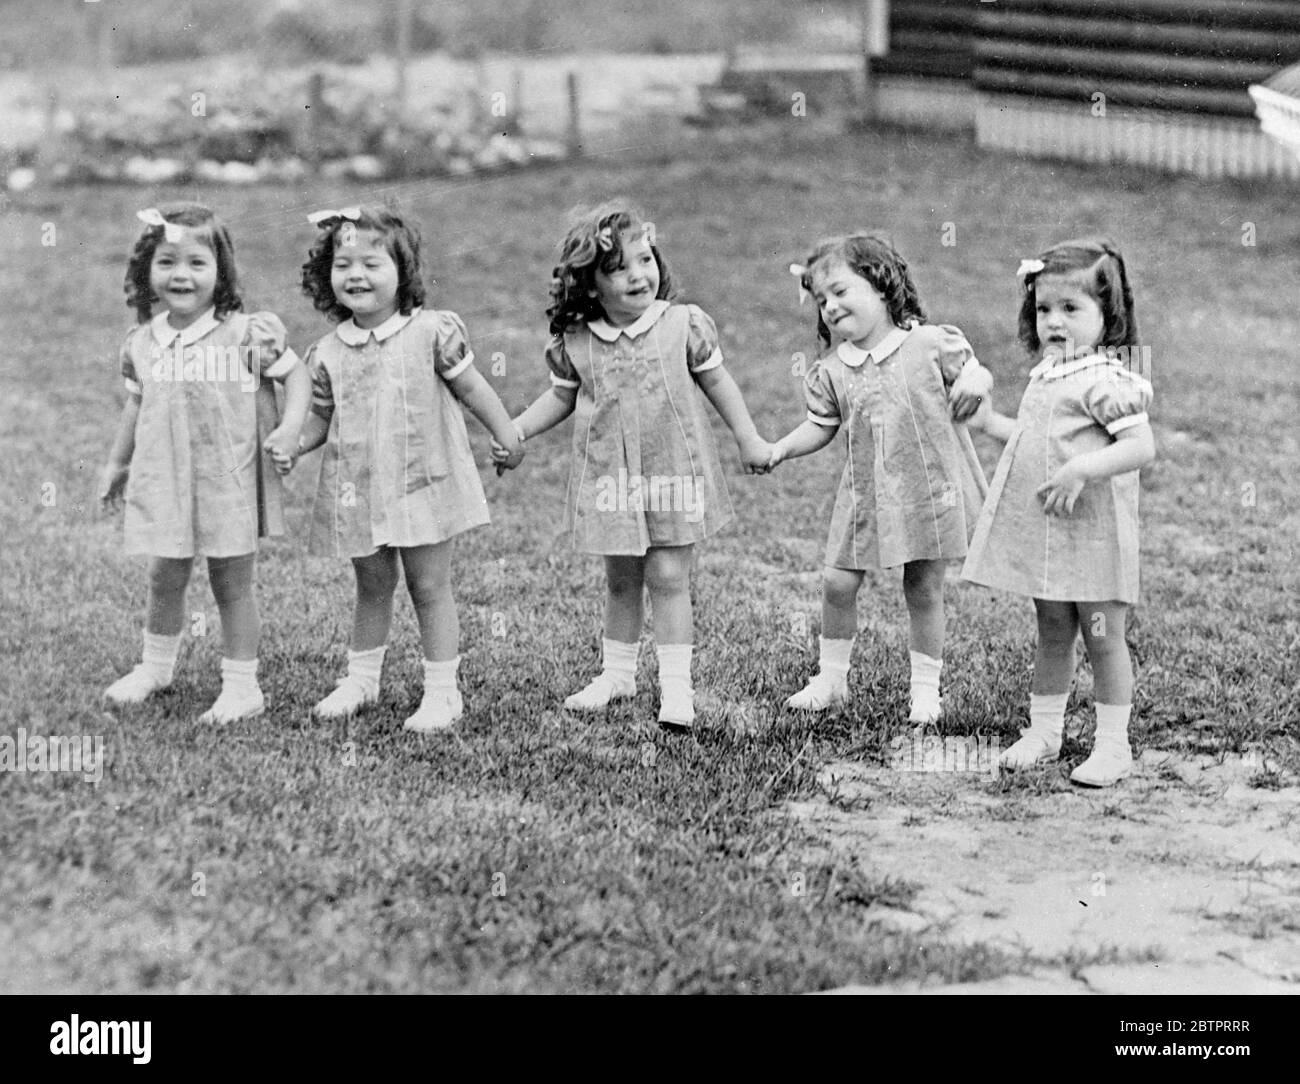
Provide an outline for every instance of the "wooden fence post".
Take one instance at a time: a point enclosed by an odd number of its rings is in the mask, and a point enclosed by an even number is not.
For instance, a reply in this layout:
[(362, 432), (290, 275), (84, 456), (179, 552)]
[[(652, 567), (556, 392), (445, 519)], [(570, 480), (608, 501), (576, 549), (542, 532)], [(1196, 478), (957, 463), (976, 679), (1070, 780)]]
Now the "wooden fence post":
[(578, 78), (576, 72), (570, 71), (567, 75), (568, 107), (567, 152), (570, 157), (578, 157), (581, 153), (580, 101)]

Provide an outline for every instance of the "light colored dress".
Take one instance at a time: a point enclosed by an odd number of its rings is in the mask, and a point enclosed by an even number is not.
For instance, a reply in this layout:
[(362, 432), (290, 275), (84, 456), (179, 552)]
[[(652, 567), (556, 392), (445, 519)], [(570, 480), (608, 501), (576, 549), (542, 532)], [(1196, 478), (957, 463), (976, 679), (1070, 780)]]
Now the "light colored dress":
[(1108, 447), (1118, 432), (1145, 423), (1153, 389), (1147, 380), (1102, 355), (1061, 362), (1049, 358), (1034, 368), (1016, 418), (1016, 427), (1003, 452), (962, 573), (965, 580), (1043, 600), (1137, 602), (1139, 589), (1138, 495), (1140, 474), (1135, 471), (1085, 484), (1069, 516), (1047, 516), (1037, 491), (1065, 462), (1078, 455)]
[(437, 543), (489, 522), (487, 502), (470, 447), (463, 411), (447, 384), (474, 363), (463, 322), (452, 312), (416, 309), (408, 315), (397, 313), (375, 329), (359, 329), (350, 318), (312, 346), (307, 357), (313, 384), (312, 411), (330, 422), (313, 509), (308, 547), (312, 554), (352, 558), (370, 555), (383, 546), (406, 547)]
[(177, 332), (164, 312), (129, 332), (121, 351), (121, 369), (128, 391), (140, 404), (125, 503), (124, 532), (127, 552), (172, 558), (240, 556), (255, 552), (258, 538), (284, 533), (282, 481), (261, 444), (278, 423), (273, 380), (282, 380), (300, 359), (286, 345), (284, 324), (271, 312), (233, 313), (220, 320), (211, 309), (188, 327)]
[(564, 528), (578, 551), (607, 555), (644, 555), (650, 547), (690, 545), (715, 533), (734, 516), (697, 376), (723, 364), (714, 321), (696, 306), (657, 300), (632, 324), (618, 329), (600, 319), (553, 338), (545, 354), (554, 386), (577, 389), (572, 468), (566, 495)]
[(825, 561), (828, 567), (855, 570), (890, 568), (920, 559), (956, 559), (964, 556), (987, 486), (967, 428), (952, 421), (947, 391), (966, 366), (980, 367), (967, 340), (955, 326), (913, 324), (908, 329), (895, 328), (870, 352), (846, 341), (814, 364), (804, 379), (808, 419), (821, 426), (846, 428), (848, 453), (830, 524)]

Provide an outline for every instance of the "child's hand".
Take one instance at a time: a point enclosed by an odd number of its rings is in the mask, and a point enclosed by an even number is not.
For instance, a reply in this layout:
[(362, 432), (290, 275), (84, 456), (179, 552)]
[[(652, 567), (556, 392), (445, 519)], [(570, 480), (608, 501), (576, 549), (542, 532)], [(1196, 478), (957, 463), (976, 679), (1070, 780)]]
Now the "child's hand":
[(975, 411), (966, 421), (968, 428), (978, 431), (985, 431), (992, 416), (993, 410), (991, 398), (986, 396), (982, 400)]
[(1076, 464), (1076, 460), (1071, 460), (1063, 465), (1049, 480), (1037, 489), (1036, 494), (1044, 500), (1044, 512), (1048, 515), (1067, 516), (1072, 514), (1076, 500), (1089, 479), (1084, 471)]
[(787, 452), (784, 442), (779, 440), (770, 446), (772, 450), (767, 463), (767, 474), (785, 460)]
[(498, 477), (502, 476), (506, 470), (515, 469), (522, 461), (525, 455), (524, 441), (521, 429), (516, 424), (515, 429), (516, 440), (510, 446), (504, 445), (494, 438), (490, 441), (492, 459), (495, 465)]
[(771, 461), (774, 451), (774, 446), (761, 438), (740, 442), (740, 456), (747, 473), (754, 474), (765, 474), (769, 472)]
[(278, 473), (283, 476), (288, 474), (294, 467), (299, 456), (297, 433), (290, 433), (282, 428), (277, 428), (265, 440), (263, 446), (264, 451), (269, 454)]
[(107, 512), (114, 512), (122, 506), (124, 494), (129, 475), (130, 465), (110, 463), (105, 467), (102, 477), (99, 498), (101, 508)]
[(951, 387), (948, 398), (953, 420), (959, 422), (965, 422), (974, 415), (983, 403), (989, 401), (993, 382), (991, 373), (986, 369), (973, 367), (958, 376)]

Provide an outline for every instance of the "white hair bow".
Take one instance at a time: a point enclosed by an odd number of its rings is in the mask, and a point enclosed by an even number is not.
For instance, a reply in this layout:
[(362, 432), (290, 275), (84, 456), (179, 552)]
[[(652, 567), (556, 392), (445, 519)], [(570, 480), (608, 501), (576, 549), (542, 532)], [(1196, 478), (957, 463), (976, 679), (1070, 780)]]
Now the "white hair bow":
[(1027, 277), (1032, 274), (1036, 274), (1042, 271), (1045, 265), (1042, 260), (1034, 259), (1022, 259), (1016, 273), (1019, 280), (1024, 283)]
[(359, 220), (361, 212), (359, 207), (352, 206), (340, 209), (329, 209), (319, 210), (308, 215), (308, 221), (313, 225), (319, 226), (333, 219), (341, 218), (355, 222)]
[(159, 210), (151, 207), (137, 212), (137, 218), (146, 224), (152, 226), (159, 226), (163, 228), (165, 241), (172, 243), (178, 243), (184, 235), (184, 226), (166, 220)]
[(803, 265), (793, 263), (789, 265), (789, 272), (799, 281), (799, 299), (801, 307), (810, 296), (809, 292), (803, 285), (803, 278), (808, 269)]

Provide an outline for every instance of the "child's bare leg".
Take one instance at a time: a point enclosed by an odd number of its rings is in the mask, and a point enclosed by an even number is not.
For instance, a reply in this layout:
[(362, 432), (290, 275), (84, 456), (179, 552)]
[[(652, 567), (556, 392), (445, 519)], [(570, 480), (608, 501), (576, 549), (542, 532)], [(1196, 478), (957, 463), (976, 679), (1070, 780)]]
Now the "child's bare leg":
[(797, 710), (821, 711), (847, 698), (847, 680), (853, 642), (857, 630), (856, 599), (865, 575), (861, 570), (840, 569), (826, 566), (823, 576), (822, 612), (822, 630), (819, 646), (819, 670), (804, 688), (787, 700), (787, 706)]
[(376, 553), (353, 559), (356, 582), (356, 596), (351, 647), (356, 652), (369, 651), (385, 645), (389, 635), (393, 613), (393, 598), (398, 580), (398, 554), (391, 547), (381, 547)]
[(695, 715), (690, 672), (693, 641), (693, 616), (690, 589), (690, 575), (694, 553), (693, 545), (674, 547), (651, 547), (646, 556), (645, 580), (650, 596), (658, 658), (661, 696), (659, 723), (671, 729), (686, 730), (693, 725)]
[(146, 628), (149, 633), (165, 636), (177, 636), (181, 634), (184, 624), (184, 602), (193, 562), (192, 558), (173, 558), (153, 557), (150, 561)]
[(909, 722), (918, 723), (934, 722), (940, 715), (942, 708), (939, 689), (945, 631), (945, 617), (943, 593), (946, 562), (939, 560), (917, 560), (904, 564), (903, 584), (905, 599), (909, 614), (910, 704)]
[(260, 634), (260, 621), (254, 586), (255, 572), (255, 554), (227, 558), (210, 558), (208, 562), (209, 576), (220, 615), (224, 659), (253, 660), (257, 657)]
[(1127, 605), (1119, 602), (1082, 602), (1077, 604), (1080, 625), (1094, 675), (1094, 698), (1096, 713), (1096, 729), (1093, 754), (1071, 774), (1072, 781), (1093, 786), (1109, 786), (1132, 771), (1132, 758), (1128, 735), (1133, 687), (1132, 663), (1125, 636)]
[(834, 640), (853, 640), (857, 630), (856, 599), (865, 574), (861, 571), (828, 567), (824, 568), (823, 583), (822, 620), (822, 638)]
[(226, 723), (260, 714), (264, 707), (264, 698), (257, 681), (257, 655), (260, 632), (260, 623), (254, 588), (255, 554), (209, 559), (209, 575), (221, 618), (223, 656), (221, 665), (222, 689), (217, 701), (201, 717), (201, 722)]
[(605, 604), (602, 672), (584, 688), (566, 698), (565, 707), (570, 710), (587, 711), (603, 710), (611, 700), (635, 695), (635, 670), (644, 617), (644, 586), (646, 557), (630, 555), (611, 555), (605, 557), (607, 590)]
[(192, 566), (192, 559), (155, 557), (150, 560), (147, 612), (143, 641), (142, 662), (107, 688), (103, 696), (111, 702), (121, 704), (140, 703), (154, 692), (171, 685), (184, 623), (184, 600)]
[(457, 657), (459, 646), (459, 627), (458, 614), (451, 583), (451, 546), (449, 542), (404, 548), (400, 552), (407, 586), (418, 620), (424, 659), (436, 661), (447, 661)]
[(451, 583), (451, 542), (403, 548), (401, 554), (408, 589), (417, 614), (424, 656), (424, 685), (420, 708), (404, 722), (405, 729), (425, 733), (449, 728), (463, 714), (463, 700), (457, 685), (459, 627), (458, 614)]
[(1078, 632), (1078, 618), (1074, 603), (1035, 599), (1038, 633), (1033, 680), (1031, 688), (1030, 726), (1022, 732), (1021, 738), (1004, 752), (999, 759), (1000, 765), (1007, 768), (1022, 768), (1041, 762), (1054, 760), (1058, 757), (1063, 733), (1065, 707), (1075, 666), (1074, 647)]
[(356, 597), (347, 671), (334, 691), (314, 707), (321, 718), (340, 718), (351, 714), (366, 704), (377, 700), (382, 666), (392, 619), (394, 593), (398, 579), (398, 554), (391, 547), (382, 547), (373, 554), (353, 559), (356, 582)]

